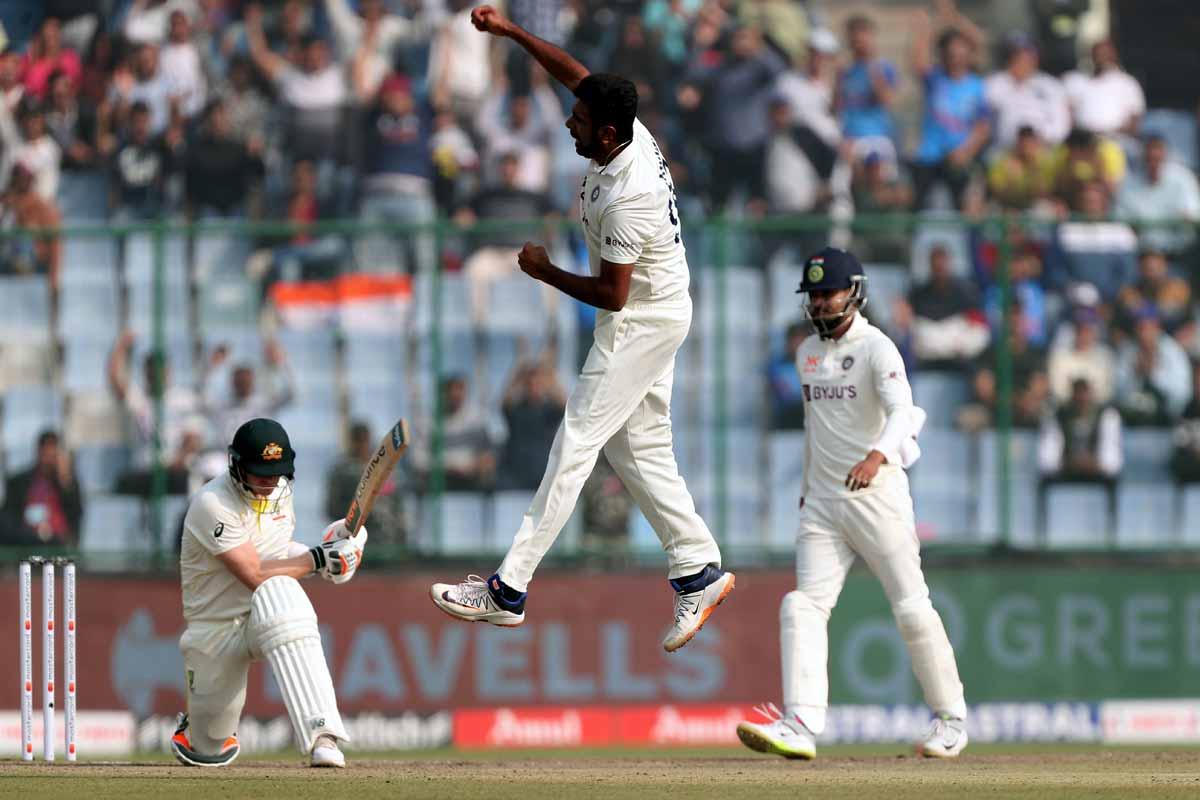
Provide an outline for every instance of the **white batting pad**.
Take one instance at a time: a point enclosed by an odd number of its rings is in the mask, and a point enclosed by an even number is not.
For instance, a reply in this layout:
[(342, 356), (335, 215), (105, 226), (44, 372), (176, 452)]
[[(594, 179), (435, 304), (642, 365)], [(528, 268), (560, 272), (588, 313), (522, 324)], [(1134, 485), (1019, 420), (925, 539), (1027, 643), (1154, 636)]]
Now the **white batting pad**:
[(279, 686), (298, 742), (303, 752), (310, 752), (318, 735), (328, 734), (342, 740), (349, 740), (337, 708), (332, 680), (323, 653), (315, 612), (307, 595), (294, 578), (276, 575), (261, 584), (251, 597), (250, 635), (253, 648), (270, 663)]

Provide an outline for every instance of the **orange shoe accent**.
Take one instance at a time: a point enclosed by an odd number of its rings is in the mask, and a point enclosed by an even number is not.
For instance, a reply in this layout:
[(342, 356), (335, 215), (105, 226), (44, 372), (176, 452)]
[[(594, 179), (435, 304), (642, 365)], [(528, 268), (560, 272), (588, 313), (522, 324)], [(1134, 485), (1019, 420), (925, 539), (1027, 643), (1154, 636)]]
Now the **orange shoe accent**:
[(172, 741), (190, 750), (191, 750), (190, 742), (183, 732), (178, 732), (172, 736)]
[(701, 629), (719, 605), (725, 600), (735, 587), (736, 577), (733, 573), (729, 573), (731, 578), (728, 585), (718, 598), (716, 602), (703, 612), (699, 623), (691, 632), (675, 649), (677, 651), (690, 642)]
[(234, 747), (238, 747), (238, 741), (236, 736), (229, 736), (222, 745), (221, 752), (224, 752)]

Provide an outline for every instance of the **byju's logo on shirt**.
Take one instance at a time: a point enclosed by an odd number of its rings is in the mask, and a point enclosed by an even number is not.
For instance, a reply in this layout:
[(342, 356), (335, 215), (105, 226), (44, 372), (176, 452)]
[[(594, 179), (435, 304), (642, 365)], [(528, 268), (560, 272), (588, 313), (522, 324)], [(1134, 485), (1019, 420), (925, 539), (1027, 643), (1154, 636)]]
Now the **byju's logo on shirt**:
[(605, 238), (605, 246), (620, 247), (618, 248), (632, 249), (634, 245), (611, 237), (606, 235)]
[(839, 386), (828, 386), (801, 384), (806, 403), (818, 400), (835, 400), (856, 399), (857, 391), (855, 385)]

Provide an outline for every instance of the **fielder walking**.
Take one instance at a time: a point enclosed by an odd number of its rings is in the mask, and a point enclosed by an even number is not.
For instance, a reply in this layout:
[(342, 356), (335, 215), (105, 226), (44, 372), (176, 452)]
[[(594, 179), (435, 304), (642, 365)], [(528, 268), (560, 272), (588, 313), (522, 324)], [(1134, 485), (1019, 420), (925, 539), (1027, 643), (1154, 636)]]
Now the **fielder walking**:
[(795, 356), (802, 381), (806, 426), (803, 481), (796, 561), (797, 588), (785, 596), (779, 609), (784, 711), (769, 703), (760, 709), (766, 723), (742, 722), (736, 732), (751, 750), (810, 760), (816, 755), (815, 738), (824, 730), (828, 700), (828, 621), (852, 563), (860, 556), (881, 582), (910, 655), (912, 668), (936, 717), (918, 752), (931, 757), (956, 757), (967, 744), (965, 701), (954, 654), (940, 617), (932, 605), (921, 567), (911, 496), (905, 471), (920, 455), (916, 440), (926, 414), (914, 405), (903, 363), (895, 345), (858, 312), (866, 301), (866, 277), (856, 257), (844, 251), (828, 247), (807, 259), (798, 293), (807, 295), (806, 311), (819, 335), (807, 338)]
[(676, 353), (688, 333), (692, 314), (688, 270), (671, 178), (666, 161), (648, 130), (636, 118), (638, 99), (633, 83), (616, 75), (592, 73), (564, 51), (526, 32), (487, 5), (472, 10), (472, 21), (478, 30), (514, 40), (578, 98), (566, 123), (575, 143), (576, 152), (590, 162), (579, 193), (581, 220), (589, 252), (590, 276), (578, 276), (552, 265), (544, 248), (527, 242), (517, 259), (524, 273), (598, 309), (593, 343), (557, 433), (543, 478), (512, 545), (498, 572), (486, 581), (473, 576), (458, 585), (434, 584), (431, 588), (433, 603), (457, 618), (513, 627), (523, 622), (527, 588), (538, 565), (565, 524), (602, 448), (662, 542), (669, 564), (668, 578), (674, 591), (674, 623), (662, 645), (671, 652), (687, 644), (734, 586), (734, 574), (722, 571), (720, 551), (678, 471), (673, 452), (669, 409)]
[(190, 766), (226, 766), (240, 753), (236, 732), (246, 693), (248, 668), (252, 660), (267, 659), (277, 681), (299, 745), (314, 767), (343, 767), (346, 762), (337, 742), (349, 740), (336, 704), (332, 680), (323, 653), (315, 612), (298, 579), (317, 573), (335, 583), (345, 583), (355, 575), (367, 537), (364, 527), (352, 538), (341, 538), (343, 521), (328, 526), (320, 546), (309, 548), (291, 540), (296, 526), (292, 495), (295, 455), (284, 428), (274, 420), (258, 418), (245, 423), (236, 432), (229, 450), (229, 470), (206, 484), (193, 499), (186, 514), (180, 560), (183, 609), (187, 625), (180, 641), (186, 672), (187, 713), (182, 714), (170, 746), (178, 761)]

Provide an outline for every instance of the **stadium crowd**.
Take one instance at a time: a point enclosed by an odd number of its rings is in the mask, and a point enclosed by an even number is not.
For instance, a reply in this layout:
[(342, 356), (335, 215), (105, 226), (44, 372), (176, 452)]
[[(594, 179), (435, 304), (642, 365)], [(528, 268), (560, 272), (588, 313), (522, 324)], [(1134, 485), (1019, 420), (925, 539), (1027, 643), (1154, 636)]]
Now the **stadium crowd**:
[[(913, 370), (949, 370), (970, 375), (971, 396), (955, 421), (965, 431), (995, 425), (999, 391), (996, 352), (1005, 329), (1012, 367), (1013, 425), (1041, 430), (1041, 467), (1048, 478), (1110, 480), (1118, 470), (1122, 426), (1179, 426), (1173, 466), (1179, 479), (1200, 479), (1200, 338), (1195, 317), (1197, 245), (1191, 221), (1200, 222), (1195, 153), (1179, 152), (1169, 133), (1146, 126), (1144, 92), (1107, 38), (1076, 60), (1076, 42), (984, 31), (948, 0), (913, 6), (903, 58), (882, 56), (878, 23), (858, 14), (829, 27), (823, 10), (787, 0), (507, 0), (506, 11), (518, 24), (576, 54), (589, 68), (623, 73), (639, 86), (639, 114), (667, 155), (685, 218), (828, 214), (829, 227), (794, 237), (749, 237), (746, 263), (762, 263), (840, 233), (865, 261), (901, 264), (912, 274), (908, 291), (877, 312)], [(472, 288), (470, 314), (480, 329), (487, 327), (487, 283), (515, 272), (515, 251), (529, 234), (494, 227), (448, 240), (438, 251), (429, 236), (343, 238), (311, 234), (302, 226), (333, 217), (414, 225), (449, 219), (466, 229), (480, 221), (569, 219), (582, 161), (562, 156), (564, 111), (572, 101), (516, 50), (473, 30), (465, 0), (287, 0), (263, 4), (226, 0), (123, 0), (98, 4), (53, 2), (26, 41), (10, 38), (0, 58), (0, 221), (5, 227), (54, 226), (63, 220), (63, 173), (104, 175), (108, 220), (244, 218), (295, 222), (294, 235), (263, 240), (254, 271), (266, 284), (339, 272), (461, 270)], [(499, 409), (471, 410), (464, 378), (443, 381), (449, 486), (490, 488), (503, 481), (535, 486), (562, 399), (551, 369), (536, 359), (521, 363)], [(147, 363), (144, 389), (128, 377), (129, 340), (114, 345), (109, 384), (140, 432), (139, 457), (121, 489), (146, 485), (147, 394), (158, 380)], [(767, 369), (774, 429), (801, 428), (799, 377), (790, 358), (807, 330), (791, 325)], [(53, 234), (3, 239), (0, 273), (46, 273), (53, 288), (61, 281), (62, 244)], [(962, 213), (965, 248), (934, 245), (912, 264), (908, 223), (888, 223), (887, 214), (940, 211)], [(203, 411), (195, 399), (169, 397), (171, 470), (191, 471), (211, 441), (197, 441), (183, 420)], [(224, 431), (238, 418), (287, 404), (287, 384), (269, 397), (233, 377), (234, 400), (207, 409), (210, 429)], [(69, 470), (57, 468), (57, 437), (39, 438), (45, 468), (6, 493), (10, 530), (27, 516), (23, 493), (69, 482)], [(356, 424), (347, 458), (330, 477), (329, 497), (341, 496), (370, 436)], [(55, 537), (77, 516), (76, 499), (52, 502)], [(500, 416), (521, 436), (504, 449), (487, 420)], [(997, 214), (1022, 221), (1005, 228), (983, 223)], [(266, 365), (282, 369), (284, 354), (269, 348)], [(907, 115), (901, 107), (905, 90), (917, 100)], [(1008, 287), (998, 270), (1009, 259)]]

